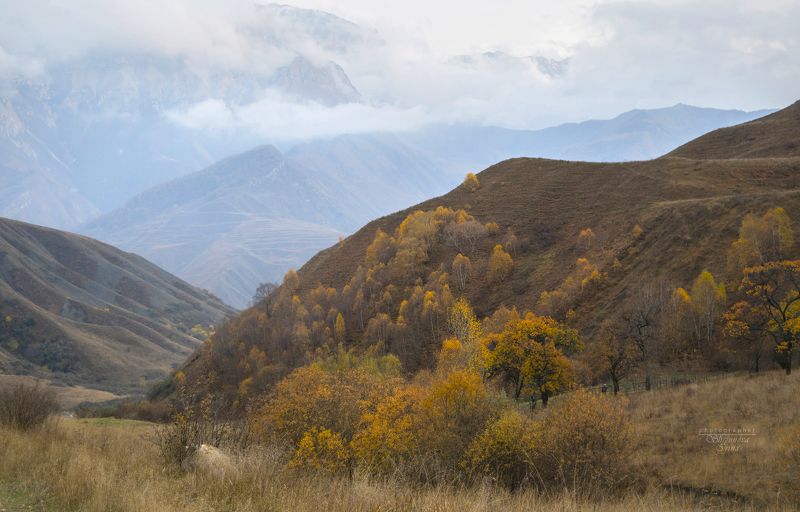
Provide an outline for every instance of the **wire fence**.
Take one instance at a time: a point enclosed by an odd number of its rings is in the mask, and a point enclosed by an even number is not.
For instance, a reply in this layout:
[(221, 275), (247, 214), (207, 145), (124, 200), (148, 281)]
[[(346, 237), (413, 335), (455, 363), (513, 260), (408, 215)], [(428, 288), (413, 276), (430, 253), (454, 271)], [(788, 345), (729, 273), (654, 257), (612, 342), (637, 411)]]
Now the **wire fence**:
[[(742, 375), (744, 372), (721, 372), (717, 373), (680, 373), (658, 374), (648, 376), (639, 376), (632, 378), (623, 379), (620, 383), (620, 393), (630, 394), (653, 390), (672, 388), (695, 383), (703, 383)], [(611, 382), (607, 383), (585, 388), (589, 391), (598, 393), (602, 393), (605, 385), (605, 392), (613, 393), (613, 386)]]

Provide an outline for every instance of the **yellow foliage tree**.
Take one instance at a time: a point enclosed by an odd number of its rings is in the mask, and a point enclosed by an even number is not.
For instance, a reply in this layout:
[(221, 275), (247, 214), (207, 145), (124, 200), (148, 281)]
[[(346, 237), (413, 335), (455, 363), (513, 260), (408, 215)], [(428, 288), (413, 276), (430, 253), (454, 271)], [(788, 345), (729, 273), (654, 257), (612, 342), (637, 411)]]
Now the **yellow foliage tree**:
[(737, 239), (732, 245), (728, 256), (731, 269), (736, 272), (745, 267), (784, 259), (794, 245), (794, 235), (790, 219), (783, 208), (773, 208), (760, 217), (750, 214), (746, 215), (742, 221)]
[(581, 348), (578, 332), (548, 317), (542, 317), (527, 313), (524, 318), (509, 322), (501, 333), (489, 335), (484, 341), (487, 348), (487, 372), (489, 376), (500, 376), (511, 385), (513, 397), (518, 400), (524, 391), (538, 395), (546, 407), (550, 396), (571, 386), (573, 379), (571, 363), (561, 350), (572, 351)]
[(342, 314), (338, 313), (335, 323), (334, 330), (335, 338), (336, 342), (340, 344), (344, 343), (345, 339), (346, 331), (345, 322)]
[(452, 264), (452, 272), (456, 279), (456, 283), (460, 291), (464, 291), (472, 273), (472, 266), (470, 258), (460, 253), (454, 257)]
[(513, 269), (513, 261), (511, 255), (506, 252), (500, 244), (496, 244), (489, 259), (487, 271), (487, 280), (491, 283), (499, 283), (506, 279), (511, 273)]
[(474, 173), (468, 172), (465, 177), (463, 181), (462, 185), (467, 191), (471, 192), (475, 192), (480, 186), (479, 180)]

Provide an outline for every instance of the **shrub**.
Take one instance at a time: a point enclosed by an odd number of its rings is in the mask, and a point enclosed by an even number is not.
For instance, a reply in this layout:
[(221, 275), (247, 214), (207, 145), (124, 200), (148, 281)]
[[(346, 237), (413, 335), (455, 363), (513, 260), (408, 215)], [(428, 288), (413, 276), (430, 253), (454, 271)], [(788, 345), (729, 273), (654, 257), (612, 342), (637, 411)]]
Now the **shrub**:
[(583, 389), (571, 394), (554, 406), (542, 424), (540, 440), (535, 459), (537, 470), (544, 483), (566, 488), (584, 491), (589, 493), (610, 491), (624, 487), (632, 478), (632, 453), (634, 446), (634, 432), (625, 408), (626, 403), (624, 399), (591, 394)]
[(54, 395), (51, 391), (37, 382), (31, 385), (21, 383), (0, 390), (0, 424), (22, 430), (27, 430), (43, 425), (49, 416), (57, 412), (58, 408)]
[(341, 475), (349, 472), (351, 467), (351, 453), (345, 441), (340, 434), (328, 429), (319, 429), (315, 427), (305, 433), (298, 443), (293, 457), (289, 463), (289, 467), (302, 470), (312, 470), (333, 475)]
[(462, 185), (467, 191), (471, 192), (475, 192), (480, 186), (479, 180), (474, 173), (470, 172), (466, 174), (466, 175), (463, 181)]
[(198, 403), (185, 402), (173, 412), (172, 421), (156, 428), (153, 435), (152, 440), (157, 446), (162, 457), (167, 464), (174, 467), (185, 467), (185, 463), (197, 450), (202, 445), (208, 445), (218, 448), (241, 448), (249, 443), (249, 433), (246, 423), (232, 420), (220, 420), (213, 415), (211, 409), (212, 398), (208, 395)]
[(356, 459), (360, 466), (370, 473), (388, 474), (401, 472), (403, 467), (417, 452), (418, 433), (420, 426), (420, 407), (425, 395), (425, 390), (418, 386), (410, 385), (397, 388), (394, 393), (377, 404), (374, 412), (365, 413), (362, 419), (362, 427), (355, 436), (351, 444)]
[(514, 489), (526, 482), (532, 475), (532, 461), (536, 446), (536, 438), (535, 423), (515, 410), (508, 410), (495, 421), (488, 425), (486, 429), (472, 441), (462, 462), (462, 467), (472, 476), (482, 475), (491, 478), (501, 485)]

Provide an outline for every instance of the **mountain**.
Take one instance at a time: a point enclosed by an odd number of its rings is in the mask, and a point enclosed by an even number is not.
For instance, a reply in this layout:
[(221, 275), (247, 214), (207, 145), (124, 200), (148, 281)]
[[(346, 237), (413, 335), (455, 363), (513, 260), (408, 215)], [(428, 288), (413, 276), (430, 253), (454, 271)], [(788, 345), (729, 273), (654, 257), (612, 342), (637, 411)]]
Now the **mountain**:
[[(787, 156), (786, 141), (800, 138), (800, 124), (795, 105), (761, 120), (747, 144), (764, 149), (758, 158), (698, 159), (668, 155), (649, 161), (618, 163), (593, 163), (521, 157), (501, 162), (478, 174), (478, 189), (461, 186), (444, 195), (371, 222), (340, 243), (317, 254), (267, 300), (245, 311), (225, 326), (184, 366), (188, 376), (214, 370), (226, 384), (214, 390), (230, 393), (249, 375), (233, 370), (235, 362), (217, 356), (233, 343), (245, 343), (236, 350), (244, 354), (253, 346), (263, 351), (270, 363), (285, 372), (344, 341), (347, 347), (390, 351), (398, 356), (407, 372), (431, 366), (447, 332), (447, 306), (458, 294), (467, 298), (481, 317), (492, 315), (504, 305), (569, 319), (590, 344), (603, 321), (618, 319), (628, 308), (644, 303), (651, 294), (669, 293), (679, 286), (689, 286), (702, 270), (711, 269), (720, 280), (737, 279), (728, 270), (726, 255), (746, 214), (762, 215), (771, 208), (783, 207), (791, 218), (800, 219), (800, 157)], [(700, 138), (691, 145), (702, 154), (713, 147), (723, 151), (717, 135)], [(497, 244), (503, 245), (513, 258), (512, 264), (491, 262)], [(454, 263), (459, 252), (469, 255), (470, 266)], [(762, 128), (764, 123), (776, 123), (781, 129), (773, 133)], [(786, 258), (799, 257), (797, 245)], [(275, 380), (262, 380), (264, 390)], [(744, 130), (748, 123), (729, 132)], [(741, 151), (735, 142), (729, 149)]]
[(253, 5), (251, 18), (237, 33), (252, 54), (241, 55), (253, 63), (199, 62), (188, 57), (98, 48), (65, 60), (50, 61), (42, 73), (29, 76), (0, 76), (0, 215), (67, 229), (120, 206), (140, 191), (203, 168), (230, 155), (244, 151), (264, 142), (259, 135), (244, 129), (222, 126), (220, 120), (194, 122), (211, 108), (230, 109), (256, 104), (266, 98), (331, 106), (360, 101), (360, 95), (341, 66), (332, 59), (344, 58), (357, 45), (382, 44), (374, 32), (327, 13), (277, 5)]
[(431, 190), (445, 190), (447, 186), (442, 173), (417, 152), (390, 135), (342, 136), (332, 140), (300, 145), (283, 154), (273, 146), (265, 146), (226, 159), (205, 169), (154, 188), (135, 197), (123, 207), (86, 225), (83, 231), (117, 246), (133, 250), (193, 283), (209, 289), (234, 306), (245, 306), (259, 283), (268, 280), (279, 281), (288, 268), (298, 267), (321, 248), (333, 245), (344, 232), (353, 230), (370, 218), (381, 215), (427, 196)]
[(602, 162), (648, 160), (662, 155), (683, 144), (712, 130), (760, 118), (772, 111), (760, 111), (720, 110), (679, 104), (671, 107), (646, 110), (631, 110), (609, 120), (592, 120), (579, 123), (570, 123), (540, 130), (515, 130), (493, 127), (436, 126), (408, 135), (407, 141), (429, 154), (434, 161), (445, 169), (458, 169), (462, 174), (469, 169), (482, 169), (496, 162), (518, 156), (532, 156), (555, 159)]
[(786, 109), (741, 125), (719, 129), (686, 144), (671, 152), (670, 156), (700, 159), (749, 158), (782, 157), (789, 158), (800, 157), (800, 140), (798, 140), (797, 127), (800, 123), (800, 100)]
[(139, 389), (169, 372), (199, 345), (200, 340), (194, 337), (234, 312), (230, 308), (208, 293), (191, 286), (143, 259), (92, 239), (57, 230), (0, 218), (0, 373), (29, 375), (67, 384), (123, 392)]
[(680, 105), (671, 108), (629, 112), (610, 120), (566, 125), (538, 131), (448, 126), (433, 127), (410, 133), (348, 135), (296, 145), (283, 156), (273, 147), (261, 148), (226, 159), (202, 171), (146, 191), (118, 209), (80, 228), (87, 234), (142, 255), (192, 283), (210, 290), (235, 307), (244, 307), (261, 281), (279, 281), (288, 268), (297, 268), (318, 250), (334, 244), (341, 234), (352, 232), (364, 223), (435, 194), (441, 194), (460, 181), (466, 172), (518, 155), (541, 155), (564, 159), (617, 160), (661, 154), (708, 129), (752, 118), (759, 113), (705, 109)]

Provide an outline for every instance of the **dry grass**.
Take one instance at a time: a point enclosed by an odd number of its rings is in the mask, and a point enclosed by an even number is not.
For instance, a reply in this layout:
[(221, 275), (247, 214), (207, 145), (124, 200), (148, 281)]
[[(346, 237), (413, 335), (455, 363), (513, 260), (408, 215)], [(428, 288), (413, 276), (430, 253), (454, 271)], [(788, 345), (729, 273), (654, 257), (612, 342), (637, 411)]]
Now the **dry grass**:
[(55, 398), (58, 403), (60, 408), (65, 410), (72, 409), (83, 403), (90, 402), (102, 402), (116, 399), (121, 397), (110, 392), (78, 386), (60, 386), (51, 384), (49, 381), (28, 376), (6, 375), (0, 375), (0, 389), (20, 384), (33, 385), (37, 383), (45, 387), (54, 394)]
[[(738, 496), (755, 504), (786, 503), (800, 504), (800, 401), (797, 393), (800, 375), (787, 376), (777, 371), (758, 375), (730, 378), (661, 391), (655, 397), (642, 393), (634, 395), (631, 404), (634, 422), (640, 426), (644, 439), (637, 456), (651, 478), (670, 484)], [(754, 433), (740, 451), (724, 452), (698, 433), (703, 429), (746, 429)]]
[[(233, 458), (239, 470), (233, 479), (222, 480), (196, 472), (184, 473), (165, 469), (155, 445), (149, 440), (154, 428), (151, 424), (131, 421), (59, 419), (43, 429), (27, 433), (0, 430), (0, 480), (56, 500), (59, 510), (122, 511), (192, 510), (259, 511), (436, 511), (572, 511), (795, 510), (797, 502), (791, 486), (799, 481), (797, 468), (786, 464), (799, 462), (797, 440), (800, 411), (796, 391), (798, 377), (774, 373), (753, 378), (736, 378), (634, 396), (631, 405), (634, 421), (645, 435), (637, 451), (648, 485), (636, 492), (591, 503), (576, 499), (570, 495), (542, 496), (530, 491), (512, 493), (488, 486), (468, 488), (438, 487), (412, 487), (391, 482), (370, 481), (358, 476), (351, 480), (300, 476), (286, 469), (287, 453), (259, 446)], [(744, 452), (720, 454), (696, 435), (699, 428), (743, 427), (756, 429), (758, 435)], [(671, 484), (682, 490), (670, 493), (665, 486)]]

